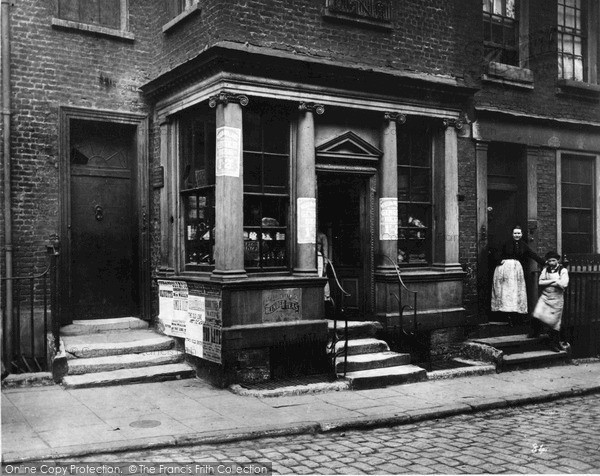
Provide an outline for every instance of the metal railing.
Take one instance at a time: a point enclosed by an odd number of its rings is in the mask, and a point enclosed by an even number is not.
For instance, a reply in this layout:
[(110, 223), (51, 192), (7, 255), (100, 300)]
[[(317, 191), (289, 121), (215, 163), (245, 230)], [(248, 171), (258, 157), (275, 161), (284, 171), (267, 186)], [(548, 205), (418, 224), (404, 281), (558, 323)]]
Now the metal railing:
[(3, 326), (2, 331), (3, 352), (2, 357), (6, 370), (11, 373), (38, 372), (48, 370), (48, 330), (52, 332), (52, 344), (56, 351), (60, 345), (60, 322), (58, 318), (57, 301), (57, 272), (58, 248), (54, 246), (48, 246), (49, 262), (43, 272), (19, 277), (0, 277), (0, 284), (5, 290), (7, 281), (12, 281), (13, 298), (13, 309), (6, 309), (6, 301), (2, 303)]
[(573, 357), (590, 357), (600, 355), (600, 255), (586, 254), (564, 255), (563, 265), (569, 271), (569, 285), (565, 291), (565, 298), (562, 322), (562, 330), (563, 336), (571, 345)]
[[(347, 373), (348, 339), (348, 320), (345, 312), (344, 303), (344, 298), (351, 296), (342, 286), (338, 278), (337, 273), (330, 259), (325, 258), (325, 263), (338, 290), (339, 297), (339, 305), (331, 298), (334, 310), (333, 315), (333, 333), (328, 350), (332, 363), (334, 375), (337, 375), (337, 360), (339, 355), (343, 355), (344, 361), (343, 376), (345, 377)], [(344, 329), (342, 339), (338, 334), (338, 330), (337, 326), (338, 320), (344, 321)], [(337, 343), (343, 339), (344, 345), (342, 349), (336, 350)]]
[[(392, 264), (396, 274), (398, 285), (398, 293), (389, 292), (398, 302), (397, 326), (389, 322), (391, 318), (386, 318), (383, 324), (384, 333), (391, 349), (395, 351), (403, 351), (404, 344), (417, 344), (426, 354), (427, 365), (431, 370), (431, 352), (429, 339), (420, 328), (418, 320), (418, 291), (414, 291), (408, 288), (404, 282), (401, 275), (400, 269), (395, 261), (388, 256), (382, 254), (377, 256)], [(405, 327), (404, 313), (408, 310), (412, 312), (412, 316), (410, 328)], [(408, 304), (403, 300), (403, 294), (408, 295)]]

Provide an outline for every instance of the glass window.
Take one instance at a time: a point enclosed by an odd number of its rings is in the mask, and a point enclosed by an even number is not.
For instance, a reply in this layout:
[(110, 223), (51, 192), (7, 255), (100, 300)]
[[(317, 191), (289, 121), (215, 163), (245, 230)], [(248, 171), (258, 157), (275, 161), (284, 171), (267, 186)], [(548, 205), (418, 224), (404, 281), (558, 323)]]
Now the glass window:
[(288, 261), (289, 163), (289, 120), (286, 111), (272, 106), (265, 106), (255, 109), (244, 109), (243, 129), (244, 157), (244, 249), (245, 269), (250, 270), (262, 270), (288, 268)]
[(491, 62), (495, 62), (517, 66), (519, 65), (518, 46), (518, 42), (519, 30), (517, 18), (517, 0), (483, 0), (484, 45), (484, 49), (486, 61)]
[(180, 174), (180, 190), (183, 215), (184, 235), (184, 266), (186, 270), (211, 270), (214, 264), (215, 190), (215, 148), (216, 128), (214, 120), (214, 112), (206, 111), (199, 109), (181, 116), (179, 124)]
[(122, 29), (121, 6), (127, 0), (58, 0), (58, 17), (67, 20), (83, 23), (99, 25), (115, 29)]
[(585, 32), (586, 16), (585, 6), (587, 2), (584, 0), (558, 0), (558, 16), (557, 20), (558, 30), (558, 74), (559, 78), (579, 81), (588, 81), (586, 58), (586, 49), (587, 45)]
[(198, 0), (166, 0), (166, 6), (168, 10), (170, 18), (173, 18), (184, 12), (186, 10), (190, 8), (194, 5), (198, 3)]
[(432, 193), (431, 148), (431, 133), (425, 125), (411, 127), (399, 125), (397, 138), (398, 158), (398, 260), (400, 264), (428, 264), (431, 259), (431, 210), (432, 206), (431, 197)]
[(593, 158), (568, 154), (563, 154), (561, 161), (562, 239), (562, 252), (567, 254), (572, 253), (593, 253), (593, 221), (594, 187), (593, 180), (595, 176)]

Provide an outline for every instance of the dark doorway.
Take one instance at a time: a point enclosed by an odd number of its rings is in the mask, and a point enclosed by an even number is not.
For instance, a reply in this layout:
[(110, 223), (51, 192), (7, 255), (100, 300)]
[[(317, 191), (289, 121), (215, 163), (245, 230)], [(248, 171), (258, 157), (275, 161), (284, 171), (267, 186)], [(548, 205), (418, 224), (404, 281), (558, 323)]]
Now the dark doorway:
[(518, 145), (501, 143), (491, 143), (488, 150), (487, 171), (487, 224), (488, 232), (487, 269), (486, 310), (490, 321), (502, 319), (502, 316), (492, 315), (490, 308), (491, 290), (494, 271), (499, 262), (502, 245), (512, 237), (512, 228), (517, 224), (521, 225), (524, 235), (522, 240), (527, 240), (526, 213), (527, 201), (525, 181), (526, 179), (524, 153), (522, 147)]
[(69, 304), (71, 317), (77, 319), (109, 318), (139, 315), (138, 277), (139, 273), (138, 244), (138, 219), (135, 205), (136, 191), (136, 130), (135, 126), (96, 121), (72, 120), (70, 130), (69, 148), (70, 160), (70, 300)]
[[(372, 306), (370, 266), (372, 261), (370, 241), (371, 239), (369, 205), (369, 177), (347, 173), (337, 173), (321, 172), (318, 177), (318, 229), (327, 235), (329, 247), (329, 256), (334, 266), (342, 286), (351, 296), (344, 298), (344, 308), (349, 319), (364, 320), (370, 314)], [(338, 304), (341, 300), (340, 291), (333, 285), (331, 291), (333, 299)]]

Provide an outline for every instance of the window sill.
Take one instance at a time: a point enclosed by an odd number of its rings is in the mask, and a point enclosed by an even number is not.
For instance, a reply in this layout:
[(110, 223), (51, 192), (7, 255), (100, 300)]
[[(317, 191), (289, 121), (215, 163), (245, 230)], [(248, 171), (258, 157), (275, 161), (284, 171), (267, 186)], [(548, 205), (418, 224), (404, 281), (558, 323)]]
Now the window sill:
[(56, 18), (52, 18), (51, 24), (54, 28), (63, 29), (76, 30), (124, 40), (131, 41), (135, 39), (133, 33), (127, 31), (114, 29), (97, 25), (89, 24)]
[(348, 23), (369, 28), (387, 31), (391, 31), (392, 27), (391, 22), (386, 20), (378, 20), (367, 18), (359, 17), (331, 10), (329, 7), (325, 7), (322, 14), (323, 18), (330, 21), (337, 22)]
[(563, 79), (559, 79), (557, 82), (557, 87), (556, 92), (560, 95), (568, 95), (589, 98), (600, 98), (600, 85), (579, 81)]
[(162, 27), (162, 32), (166, 33), (177, 25), (182, 22), (186, 19), (189, 18), (195, 14), (200, 14), (201, 10), (199, 3), (195, 3), (195, 4), (175, 17), (167, 23)]
[(534, 76), (532, 71), (528, 69), (495, 62), (490, 62), (487, 67), (487, 72), (482, 75), (482, 81), (487, 82), (494, 83), (525, 89), (534, 89)]
[[(463, 279), (466, 274), (464, 271), (457, 270), (449, 271), (441, 271), (437, 270), (430, 265), (424, 265), (423, 267), (407, 266), (399, 266), (401, 278), (406, 283), (410, 283), (415, 282), (419, 283), (428, 282), (453, 281), (459, 281)], [(377, 273), (377, 280), (380, 281), (397, 283), (397, 276), (394, 270), (393, 272), (382, 274)]]

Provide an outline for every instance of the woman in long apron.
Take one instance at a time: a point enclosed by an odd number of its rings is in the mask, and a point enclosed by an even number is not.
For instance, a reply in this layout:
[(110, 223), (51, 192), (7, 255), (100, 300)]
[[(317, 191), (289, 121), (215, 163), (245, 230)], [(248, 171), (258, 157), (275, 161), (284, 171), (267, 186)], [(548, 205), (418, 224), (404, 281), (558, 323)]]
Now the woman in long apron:
[(501, 261), (494, 271), (491, 301), (491, 310), (508, 314), (508, 320), (512, 326), (518, 315), (526, 315), (528, 311), (526, 282), (523, 269), (526, 259), (531, 258), (543, 265), (545, 261), (528, 247), (522, 240), (522, 229), (517, 224), (512, 231), (512, 240), (502, 246)]

